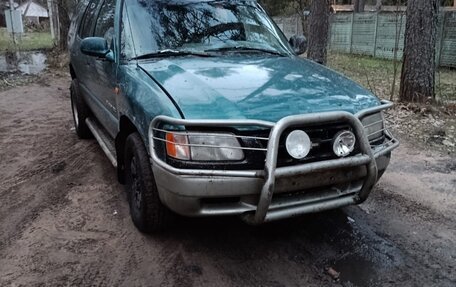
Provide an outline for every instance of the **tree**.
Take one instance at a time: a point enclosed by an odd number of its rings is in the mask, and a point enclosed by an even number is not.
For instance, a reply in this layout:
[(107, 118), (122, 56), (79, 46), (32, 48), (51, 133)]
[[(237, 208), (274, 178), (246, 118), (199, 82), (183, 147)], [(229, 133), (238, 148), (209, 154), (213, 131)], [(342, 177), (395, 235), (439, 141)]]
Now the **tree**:
[(364, 12), (366, 1), (367, 0), (354, 0), (354, 11), (355, 13)]
[(424, 102), (429, 98), (434, 98), (435, 94), (435, 71), (436, 67), (435, 58), (435, 49), (437, 33), (437, 20), (439, 4), (439, 0), (408, 0), (407, 11), (407, 16), (405, 35), (405, 41), (400, 92), (400, 100), (410, 102), (415, 101), (420, 102)]
[(375, 10), (378, 11), (380, 11), (382, 7), (383, 3), (382, 2), (384, 1), (380, 0), (376, 0)]
[(67, 45), (67, 41), (68, 41), (67, 37), (69, 32), (70, 22), (70, 18), (76, 7), (77, 3), (75, 0), (57, 0), (58, 2), (59, 29), (60, 36), (59, 37), (58, 48), (63, 51), (64, 51), (68, 48)]
[(307, 20), (306, 11), (308, 11), (308, 7), (311, 1), (312, 0), (293, 0), (292, 2), (293, 10), (295, 10), (301, 21), (301, 22), (303, 33), (306, 37), (308, 34), (308, 25)]
[(309, 22), (308, 40), (309, 44), (308, 54), (308, 58), (317, 62), (321, 64), (326, 64), (327, 56), (327, 45), (329, 30), (329, 22), (330, 10), (331, 6), (330, 4), (330, 0), (313, 0), (311, 4)]
[(69, 30), (70, 22), (70, 18), (75, 9), (77, 4), (76, 0), (42, 0), (43, 2), (45, 1), (47, 4), (50, 20), (50, 25), (51, 33), (59, 50), (64, 51), (67, 49), (67, 38)]
[(280, 1), (274, 0), (260, 0), (261, 5), (266, 9), (269, 15), (274, 16), (280, 15), (284, 13), (282, 12), (295, 0), (284, 0)]

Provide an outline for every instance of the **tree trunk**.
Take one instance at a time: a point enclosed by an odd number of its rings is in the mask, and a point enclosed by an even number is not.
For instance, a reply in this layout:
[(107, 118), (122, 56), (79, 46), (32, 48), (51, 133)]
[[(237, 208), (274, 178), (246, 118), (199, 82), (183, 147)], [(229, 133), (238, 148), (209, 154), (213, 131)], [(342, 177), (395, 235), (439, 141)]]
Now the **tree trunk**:
[(311, 4), (309, 22), (308, 40), (309, 44), (308, 54), (308, 58), (318, 63), (325, 65), (327, 60), (327, 45), (329, 29), (330, 4), (330, 0), (313, 0)]
[(58, 29), (59, 35), (58, 48), (62, 51), (66, 51), (68, 47), (68, 37), (69, 29), (71, 22), (71, 16), (75, 11), (76, 6), (78, 1), (74, 0), (52, 0), (57, 2), (58, 19), (59, 27), (59, 31)]
[(377, 0), (376, 2), (375, 9), (376, 11), (380, 11), (382, 8), (382, 0)]
[(58, 46), (61, 51), (66, 51), (68, 47), (68, 36), (70, 23), (70, 19), (69, 14), (67, 9), (68, 8), (63, 6), (61, 1), (59, 1), (59, 8), (58, 6), (59, 15), (58, 20), (59, 18), (59, 32), (60, 34)]
[(55, 27), (56, 24), (54, 20), (54, 14), (55, 14), (54, 10), (53, 1), (51, 0), (47, 0), (48, 12), (50, 24), (50, 29), (52, 38), (55, 44), (55, 41), (56, 37), (55, 30), (56, 32)]
[(435, 95), (435, 71), (436, 67), (435, 58), (435, 51), (437, 32), (437, 21), (439, 2), (438, 0), (408, 0), (407, 11), (407, 17), (405, 35), (405, 41), (400, 92), (400, 101), (413, 102), (424, 102), (429, 98), (433, 99)]
[(297, 12), (298, 16), (299, 15), (302, 27), (302, 31), (304, 36), (308, 37), (308, 22), (306, 18), (305, 12), (307, 9), (308, 1), (306, 0), (295, 0), (296, 4), (295, 3)]
[(365, 8), (365, 2), (367, 1), (363, 0), (355, 0), (354, 3), (354, 11), (355, 13), (364, 12)]

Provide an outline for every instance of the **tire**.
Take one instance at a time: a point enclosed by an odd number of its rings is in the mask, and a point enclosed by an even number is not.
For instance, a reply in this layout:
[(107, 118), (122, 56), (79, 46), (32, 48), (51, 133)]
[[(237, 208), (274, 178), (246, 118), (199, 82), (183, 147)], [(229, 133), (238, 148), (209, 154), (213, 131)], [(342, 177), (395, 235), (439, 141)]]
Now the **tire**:
[(125, 186), (128, 197), (131, 218), (137, 229), (144, 233), (151, 233), (163, 230), (170, 224), (172, 213), (162, 203), (159, 197), (154, 177), (147, 152), (142, 140), (138, 133), (133, 133), (128, 136), (126, 140), (124, 156), (125, 170), (125, 176), (126, 182)]
[(73, 79), (71, 85), (70, 89), (71, 99), (71, 104), (72, 110), (75, 129), (77, 134), (79, 138), (84, 139), (89, 139), (93, 137), (93, 136), (85, 121), (91, 114), (89, 107), (86, 104), (81, 96), (79, 88), (79, 84), (77, 79)]

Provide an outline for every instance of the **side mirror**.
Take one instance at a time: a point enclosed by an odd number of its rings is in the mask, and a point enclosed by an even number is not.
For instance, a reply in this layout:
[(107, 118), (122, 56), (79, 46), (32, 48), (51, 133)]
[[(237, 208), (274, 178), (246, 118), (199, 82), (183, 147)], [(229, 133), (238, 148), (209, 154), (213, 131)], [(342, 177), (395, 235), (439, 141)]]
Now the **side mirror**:
[(89, 37), (82, 40), (80, 48), (82, 53), (86, 55), (102, 58), (107, 58), (107, 55), (112, 52), (111, 51), (108, 46), (108, 43), (106, 39), (99, 37)]
[(299, 36), (295, 35), (290, 38), (289, 42), (291, 46), (297, 55), (301, 55), (305, 53), (307, 50), (307, 40), (305, 36)]

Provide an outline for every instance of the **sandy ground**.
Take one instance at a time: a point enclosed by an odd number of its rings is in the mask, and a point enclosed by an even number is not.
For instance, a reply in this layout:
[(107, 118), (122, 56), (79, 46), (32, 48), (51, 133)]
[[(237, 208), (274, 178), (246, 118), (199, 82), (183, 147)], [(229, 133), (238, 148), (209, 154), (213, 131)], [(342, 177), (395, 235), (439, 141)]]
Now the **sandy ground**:
[[(68, 88), (70, 83), (66, 76), (58, 76), (39, 83), (0, 92), (0, 286), (456, 286), (456, 159), (431, 152), (423, 152), (405, 141), (395, 153), (390, 168), (365, 204), (258, 227), (247, 226), (236, 218), (210, 219), (180, 219), (174, 228), (161, 235), (147, 236), (138, 232), (130, 221), (128, 208), (122, 186), (116, 182), (116, 173), (94, 140), (80, 141), (73, 132)], [(336, 282), (328, 273), (328, 267), (340, 273), (340, 279)]]

